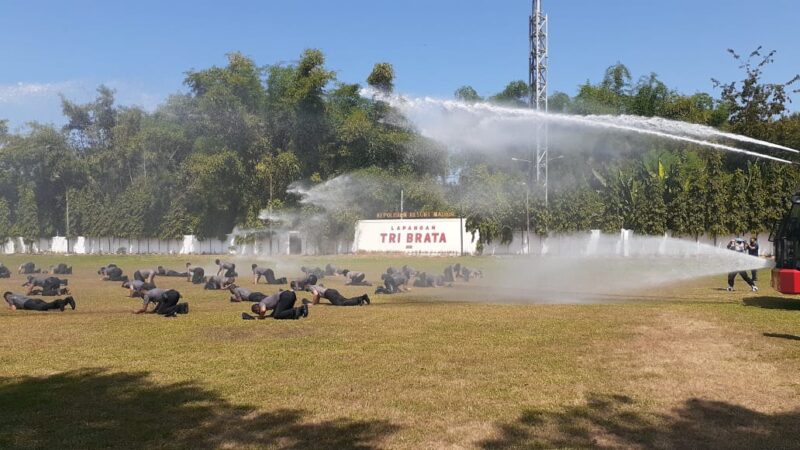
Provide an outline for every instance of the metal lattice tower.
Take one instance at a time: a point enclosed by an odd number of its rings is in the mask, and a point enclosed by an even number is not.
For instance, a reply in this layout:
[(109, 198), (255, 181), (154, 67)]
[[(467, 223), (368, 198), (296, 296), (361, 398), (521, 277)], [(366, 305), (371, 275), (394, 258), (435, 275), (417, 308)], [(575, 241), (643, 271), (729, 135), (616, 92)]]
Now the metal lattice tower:
[[(529, 77), (530, 107), (538, 111), (546, 112), (548, 108), (547, 91), (548, 39), (548, 17), (541, 12), (541, 0), (532, 0), (532, 13), (529, 19), (530, 45), (529, 66)], [(534, 163), (536, 174), (536, 182), (544, 188), (545, 205), (548, 200), (548, 133), (546, 121), (539, 121), (536, 137), (536, 151)]]

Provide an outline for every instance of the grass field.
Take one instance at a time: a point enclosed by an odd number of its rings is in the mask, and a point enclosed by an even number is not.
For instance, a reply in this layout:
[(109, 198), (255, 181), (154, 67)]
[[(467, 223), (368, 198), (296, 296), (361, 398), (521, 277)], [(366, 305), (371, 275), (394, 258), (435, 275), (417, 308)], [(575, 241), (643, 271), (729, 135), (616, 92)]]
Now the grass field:
[[(190, 304), (191, 314), (174, 319), (130, 314), (141, 301), (127, 298), (118, 283), (98, 281), (97, 268), (114, 261), (129, 272), (159, 264), (178, 269), (187, 259), (174, 257), (8, 256), (2, 261), (13, 270), (28, 259), (43, 267), (61, 260), (74, 266), (75, 274), (68, 277), (79, 309), (44, 313), (0, 309), (0, 448), (665, 448), (800, 448), (800, 301), (778, 295), (763, 282), (762, 292), (724, 292), (724, 275), (590, 304), (498, 304), (457, 301), (488, 289), (496, 259), (471, 258), (468, 265), (486, 269), (486, 279), (445, 290), (417, 289), (402, 295), (374, 296), (370, 307), (313, 306), (309, 318), (297, 321), (242, 321), (239, 314), (250, 305), (229, 303), (227, 291), (205, 291), (180, 279), (157, 278), (158, 286), (178, 288)], [(417, 268), (439, 271), (454, 258), (341, 258), (283, 260), (278, 276), (299, 276), (285, 268), (329, 262), (367, 272), (372, 281), (389, 265), (399, 266), (410, 261)], [(323, 282), (351, 296), (370, 288), (342, 287), (343, 280), (327, 278)], [(0, 281), (0, 289), (21, 292), (22, 276)], [(210, 268), (213, 256), (189, 258)], [(237, 260), (241, 273), (247, 272), (249, 259)], [(243, 277), (239, 283), (251, 288), (251, 278)]]

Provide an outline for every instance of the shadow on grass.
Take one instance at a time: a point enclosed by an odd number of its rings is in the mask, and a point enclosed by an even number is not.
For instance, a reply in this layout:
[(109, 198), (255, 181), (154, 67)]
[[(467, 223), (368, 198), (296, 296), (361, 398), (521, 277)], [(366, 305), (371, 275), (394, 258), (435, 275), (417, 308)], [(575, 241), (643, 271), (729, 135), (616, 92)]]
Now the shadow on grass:
[(758, 307), (768, 309), (795, 310), (800, 310), (800, 302), (793, 298), (758, 296), (760, 297), (745, 298), (742, 303), (746, 306)]
[(796, 340), (800, 341), (800, 336), (792, 335), (788, 334), (768, 333), (763, 333), (763, 336), (768, 337), (778, 338), (790, 340)]
[(530, 448), (642, 448), (665, 449), (681, 448), (704, 449), (796, 448), (800, 439), (800, 429), (796, 426), (800, 419), (800, 410), (787, 413), (769, 415), (724, 402), (690, 399), (668, 416), (643, 413), (633, 400), (625, 396), (592, 394), (583, 405), (575, 406), (556, 412), (531, 410), (526, 412), (514, 423), (499, 426), (501, 433), (498, 438), (481, 442), (480, 446), (485, 449)]
[[(369, 449), (379, 446), (383, 438), (399, 430), (399, 426), (383, 421), (358, 421), (345, 418), (321, 422), (307, 420), (305, 411), (293, 409), (258, 412), (251, 407), (232, 405), (217, 394), (192, 383), (162, 385), (149, 381), (147, 372), (129, 373), (112, 373), (101, 370), (81, 370), (39, 378), (1, 378), (0, 386), (0, 448), (215, 448), (224, 447), (285, 448), (289, 449), (316, 448)], [(280, 388), (263, 383), (265, 389)]]

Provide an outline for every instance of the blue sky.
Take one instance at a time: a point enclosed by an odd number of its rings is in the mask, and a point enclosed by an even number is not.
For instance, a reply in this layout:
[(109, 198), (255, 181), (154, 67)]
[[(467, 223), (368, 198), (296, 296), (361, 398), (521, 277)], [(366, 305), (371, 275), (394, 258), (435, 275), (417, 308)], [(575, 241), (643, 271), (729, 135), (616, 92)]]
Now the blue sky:
[[(343, 81), (362, 82), (375, 62), (386, 61), (395, 64), (398, 91), (412, 95), (451, 96), (455, 89), (468, 83), (485, 95), (500, 91), (508, 81), (527, 78), (527, 22), (530, 0), (457, 0), (223, 1), (72, 1), (0, 0), (0, 118), (8, 118), (14, 128), (30, 120), (61, 123), (58, 93), (80, 101), (88, 101), (99, 82), (117, 89), (119, 104), (136, 104), (151, 110), (169, 94), (181, 91), (184, 71), (225, 64), (225, 53), (239, 50), (261, 64), (294, 61), (305, 47), (321, 48), (327, 56), (327, 63)], [(796, 0), (682, 0), (660, 1), (622, 0), (543, 0), (550, 22), (550, 90), (574, 94), (578, 85), (589, 79), (597, 82), (606, 67), (618, 61), (628, 65), (636, 77), (655, 71), (668, 85), (686, 93), (712, 91), (711, 76), (726, 80), (739, 79), (740, 73), (725, 50), (732, 47), (745, 54), (759, 45), (778, 51), (776, 61), (766, 74), (769, 81), (785, 81), (800, 71), (800, 47), (796, 30), (800, 21), (800, 3)]]

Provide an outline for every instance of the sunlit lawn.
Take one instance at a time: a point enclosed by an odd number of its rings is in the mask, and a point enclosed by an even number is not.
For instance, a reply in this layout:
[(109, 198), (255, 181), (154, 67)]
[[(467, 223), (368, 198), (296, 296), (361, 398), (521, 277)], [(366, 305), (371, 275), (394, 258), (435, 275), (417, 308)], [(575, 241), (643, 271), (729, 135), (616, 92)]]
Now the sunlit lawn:
[[(724, 291), (724, 275), (591, 304), (495, 304), (457, 299), (490, 289), (496, 258), (469, 258), (461, 260), (487, 271), (484, 280), (435, 290), (415, 289), (405, 294), (373, 297), (372, 306), (345, 308), (314, 306), (308, 318), (297, 321), (242, 321), (239, 314), (250, 305), (229, 303), (227, 291), (206, 291), (181, 279), (156, 278), (158, 285), (179, 289), (190, 304), (190, 314), (173, 319), (130, 314), (141, 302), (127, 298), (118, 283), (98, 281), (97, 268), (113, 261), (127, 271), (162, 264), (179, 270), (187, 260), (210, 267), (214, 257), (5, 256), (3, 262), (12, 269), (28, 259), (43, 267), (61, 260), (76, 267), (69, 284), (77, 300), (78, 310), (49, 313), (0, 311), (0, 448), (214, 448), (359, 448), (554, 448), (565, 447), (638, 448), (800, 448), (800, 301), (784, 298), (766, 286), (758, 293)], [(454, 258), (417, 258), (340, 257), (332, 258), (284, 259), (278, 265), (277, 276), (297, 277), (302, 264), (323, 266), (326, 262), (367, 272), (373, 282), (386, 267), (410, 262), (417, 268), (438, 272)], [(325, 278), (322, 282), (352, 296), (375, 288), (342, 287), (342, 278)], [(248, 258), (237, 259), (242, 285), (251, 287)], [(23, 277), (0, 280), (0, 289), (20, 292)], [(272, 286), (260, 285), (262, 292), (271, 292)]]

